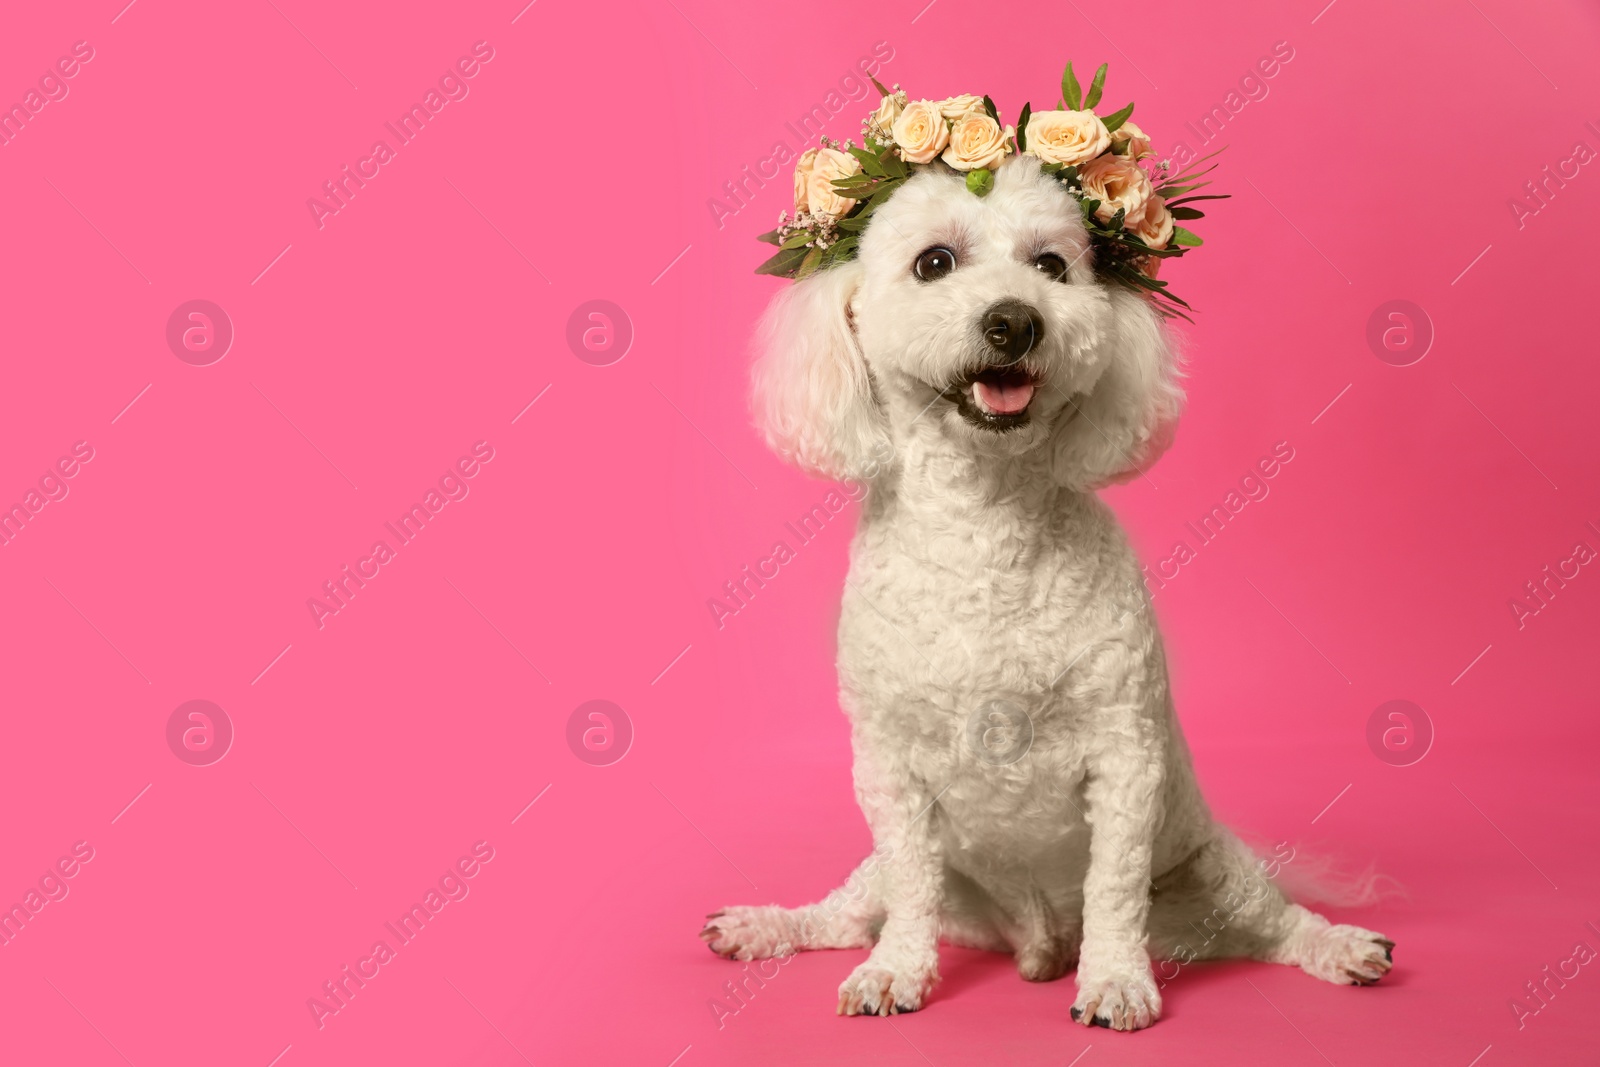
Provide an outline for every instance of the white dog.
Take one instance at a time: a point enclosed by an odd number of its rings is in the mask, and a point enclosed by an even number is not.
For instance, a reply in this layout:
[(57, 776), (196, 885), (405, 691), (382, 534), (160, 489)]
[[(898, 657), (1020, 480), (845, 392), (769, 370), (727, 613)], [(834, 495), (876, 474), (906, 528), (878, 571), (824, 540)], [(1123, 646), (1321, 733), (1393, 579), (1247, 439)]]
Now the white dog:
[(840, 701), (852, 725), (855, 790), (877, 846), (845, 886), (807, 908), (731, 907), (713, 915), (701, 934), (717, 954), (746, 961), (815, 948), (872, 948), (840, 988), (838, 1012), (887, 1014), (921, 1008), (937, 980), (938, 941), (1014, 953), (1024, 979), (1055, 980), (1076, 963), (1075, 1020), (1129, 1030), (1150, 1026), (1162, 1008), (1151, 959), (1247, 957), (1295, 965), (1328, 982), (1370, 984), (1390, 970), (1392, 942), (1369, 930), (1331, 923), (1285, 897), (1256, 856), (1213, 818), (1201, 796), (1171, 701), (1162, 647), (1137, 563), (1114, 518), (1092, 489), (1155, 460), (1179, 412), (1178, 364), (1159, 318), (1140, 295), (1096, 281), (1076, 200), (1027, 156), (1001, 166), (992, 193), (980, 199), (943, 166), (924, 169), (875, 212), (855, 259), (796, 283), (775, 300), (763, 323), (755, 379), (757, 415), (772, 447), (803, 468), (830, 477), (871, 481), (852, 551), (839, 632)]

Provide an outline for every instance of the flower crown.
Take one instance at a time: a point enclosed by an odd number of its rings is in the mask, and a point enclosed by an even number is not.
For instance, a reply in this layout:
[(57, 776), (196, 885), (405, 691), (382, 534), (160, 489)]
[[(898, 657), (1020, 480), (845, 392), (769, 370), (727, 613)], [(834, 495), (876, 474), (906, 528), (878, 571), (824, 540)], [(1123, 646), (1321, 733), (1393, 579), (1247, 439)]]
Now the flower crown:
[(1227, 197), (1194, 193), (1210, 182), (1199, 180), (1216, 166), (1193, 169), (1216, 154), (1212, 153), (1180, 171), (1154, 155), (1149, 138), (1130, 120), (1133, 103), (1101, 118), (1093, 110), (1100, 100), (1108, 65), (1099, 66), (1085, 94), (1068, 62), (1063, 75), (1061, 108), (1037, 113), (1024, 103), (1015, 126), (1003, 125), (989, 96), (961, 95), (941, 101), (910, 101), (897, 84), (893, 92), (872, 79), (882, 98), (877, 109), (862, 122), (862, 147), (822, 138), (822, 147), (806, 150), (796, 163), (794, 214), (781, 213), (778, 228), (758, 238), (780, 248), (756, 272), (797, 279), (856, 257), (860, 238), (873, 214), (918, 169), (939, 160), (965, 175), (967, 189), (981, 198), (992, 190), (995, 171), (1010, 154), (1031, 155), (1077, 199), (1091, 240), (1097, 276), (1148, 295), (1162, 314), (1187, 318), (1178, 308), (1190, 307), (1157, 278), (1160, 262), (1202, 244), (1200, 237), (1175, 223), (1204, 217), (1192, 202)]

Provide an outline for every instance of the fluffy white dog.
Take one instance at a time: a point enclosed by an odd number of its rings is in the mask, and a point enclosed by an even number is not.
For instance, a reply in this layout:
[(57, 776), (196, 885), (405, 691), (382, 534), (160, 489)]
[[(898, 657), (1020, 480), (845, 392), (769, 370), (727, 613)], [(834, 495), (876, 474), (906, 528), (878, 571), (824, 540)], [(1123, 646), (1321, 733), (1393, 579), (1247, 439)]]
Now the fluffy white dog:
[(763, 321), (755, 379), (757, 415), (773, 448), (809, 472), (871, 481), (852, 551), (839, 631), (840, 702), (852, 725), (855, 789), (877, 847), (845, 885), (810, 907), (731, 907), (713, 914), (701, 934), (717, 954), (747, 961), (813, 948), (872, 948), (839, 989), (841, 1014), (883, 1014), (920, 1009), (936, 982), (938, 941), (1013, 953), (1024, 979), (1054, 980), (1076, 964), (1077, 996), (1070, 1014), (1078, 1021), (1132, 1031), (1152, 1024), (1162, 1007), (1151, 959), (1247, 957), (1295, 965), (1328, 982), (1372, 984), (1390, 970), (1392, 942), (1369, 930), (1330, 922), (1285, 898), (1268, 866), (1209, 814), (1172, 706), (1162, 646), (1135, 557), (1095, 488), (1154, 461), (1179, 412), (1178, 363), (1159, 318), (1138, 294), (1095, 281), (1077, 201), (1028, 156), (1007, 160), (987, 197), (972, 196), (959, 173), (928, 167), (876, 211), (857, 258), (796, 283), (776, 299)]

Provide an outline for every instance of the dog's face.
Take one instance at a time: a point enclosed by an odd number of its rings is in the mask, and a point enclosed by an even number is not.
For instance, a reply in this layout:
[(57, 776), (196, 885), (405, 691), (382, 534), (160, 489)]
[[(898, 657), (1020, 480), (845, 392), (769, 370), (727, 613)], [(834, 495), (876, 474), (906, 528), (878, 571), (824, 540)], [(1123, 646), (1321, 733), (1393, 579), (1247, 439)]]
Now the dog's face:
[(951, 171), (924, 171), (879, 209), (861, 244), (862, 284), (851, 304), (861, 351), (881, 392), (898, 392), (978, 449), (1020, 452), (1040, 445), (1073, 396), (1089, 389), (1104, 368), (1113, 309), (1105, 291), (1094, 283), (1088, 238), (1075, 201), (1030, 160), (1014, 160), (1001, 169), (992, 192), (982, 199), (967, 191), (962, 175)]
[(1140, 297), (1095, 281), (1089, 241), (1076, 200), (1029, 157), (1016, 157), (1000, 167), (991, 193), (981, 198), (966, 190), (963, 176), (942, 167), (924, 169), (876, 211), (862, 238), (859, 258), (800, 282), (776, 300), (763, 323), (763, 354), (756, 367), (757, 406), (770, 443), (804, 468), (835, 477), (876, 475), (922, 421), (931, 424), (955, 447), (984, 455), (1016, 456), (1048, 448), (1054, 474), (1061, 483), (1084, 489), (1142, 469), (1158, 455), (1177, 412), (1176, 366), (1158, 318)]

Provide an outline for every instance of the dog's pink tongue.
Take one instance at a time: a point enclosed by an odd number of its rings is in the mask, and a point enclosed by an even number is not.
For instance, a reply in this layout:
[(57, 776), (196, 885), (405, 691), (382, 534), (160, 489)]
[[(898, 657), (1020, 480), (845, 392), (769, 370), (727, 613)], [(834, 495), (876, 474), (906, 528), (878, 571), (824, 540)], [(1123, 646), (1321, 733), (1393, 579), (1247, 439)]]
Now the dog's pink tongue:
[(976, 397), (988, 411), (998, 414), (1014, 414), (1023, 411), (1031, 401), (1035, 388), (1032, 382), (1023, 379), (1015, 382), (1002, 381), (993, 383), (979, 379), (974, 384)]

